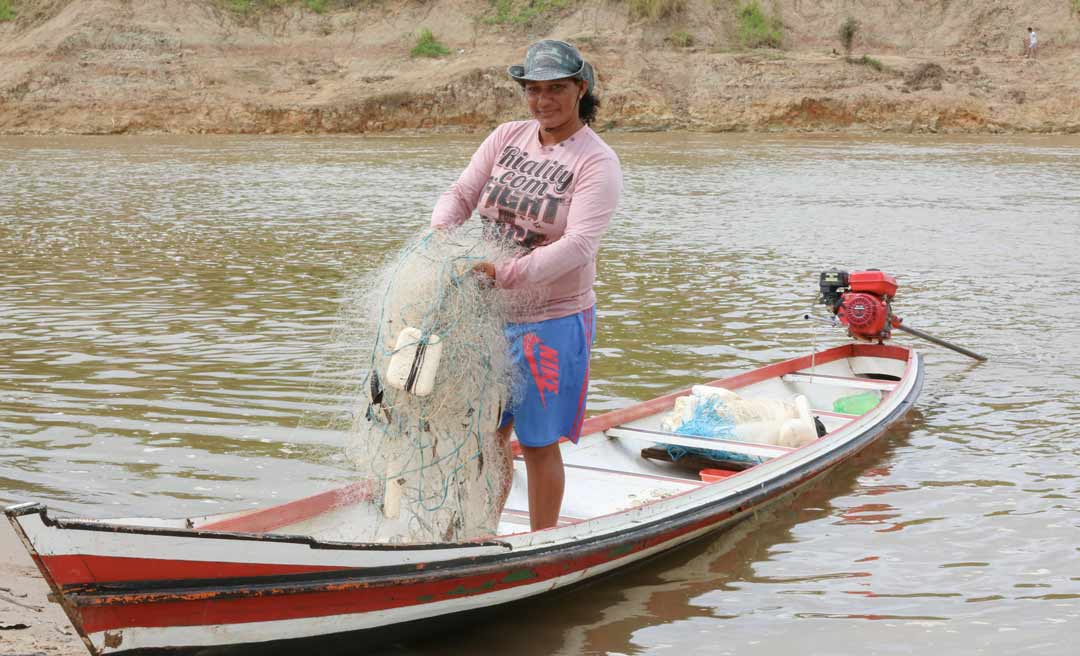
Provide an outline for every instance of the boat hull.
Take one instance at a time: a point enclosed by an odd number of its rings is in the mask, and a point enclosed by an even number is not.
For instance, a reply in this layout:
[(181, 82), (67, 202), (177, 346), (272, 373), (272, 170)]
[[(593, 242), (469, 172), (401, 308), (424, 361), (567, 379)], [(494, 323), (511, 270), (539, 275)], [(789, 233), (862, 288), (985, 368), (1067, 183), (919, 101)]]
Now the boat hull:
[[(456, 544), (399, 545), (328, 542), (305, 536), (238, 530), (255, 525), (255, 514), (210, 522), (155, 526), (118, 522), (54, 519), (41, 504), (23, 504), (5, 510), (71, 620), (93, 654), (111, 654), (163, 649), (196, 651), (210, 647), (268, 645), (319, 637), (331, 646), (335, 637), (391, 636), (387, 629), (412, 627), (521, 601), (586, 581), (720, 531), (809, 484), (876, 441), (911, 409), (922, 387), (923, 371), (918, 353), (894, 346), (850, 345), (810, 357), (811, 368), (844, 358), (896, 360), (901, 373), (876, 411), (855, 419), (809, 446), (793, 450), (720, 483), (689, 485), (668, 497), (549, 530)], [(629, 427), (671, 407), (676, 394), (589, 419), (582, 440), (612, 440), (617, 427)], [(738, 390), (785, 376), (795, 381), (808, 366), (805, 357), (715, 383)], [(258, 521), (286, 512), (258, 515)]]

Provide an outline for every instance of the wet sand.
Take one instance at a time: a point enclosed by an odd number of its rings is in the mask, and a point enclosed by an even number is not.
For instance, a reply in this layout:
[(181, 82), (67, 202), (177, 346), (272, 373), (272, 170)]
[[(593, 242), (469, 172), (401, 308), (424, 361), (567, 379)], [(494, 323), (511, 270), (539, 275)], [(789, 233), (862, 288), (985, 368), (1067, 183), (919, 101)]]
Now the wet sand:
[(0, 522), (0, 654), (7, 656), (53, 655), (74, 656), (88, 653), (60, 606), (47, 600), (48, 587), (6, 519)]

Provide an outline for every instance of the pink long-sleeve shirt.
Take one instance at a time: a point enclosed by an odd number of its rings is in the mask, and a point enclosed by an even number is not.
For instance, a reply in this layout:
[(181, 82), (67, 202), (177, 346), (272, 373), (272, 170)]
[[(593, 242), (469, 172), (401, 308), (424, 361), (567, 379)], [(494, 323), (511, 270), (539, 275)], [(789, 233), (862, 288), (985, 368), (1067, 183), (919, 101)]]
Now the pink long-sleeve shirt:
[(474, 154), (468, 167), (436, 204), (431, 221), (433, 228), (461, 225), (476, 209), (484, 222), (510, 238), (521, 247), (521, 257), (495, 263), (496, 287), (512, 289), (530, 286), (536, 289), (541, 302), (525, 316), (513, 317), (518, 322), (534, 322), (571, 315), (595, 305), (596, 257), (600, 242), (610, 222), (622, 190), (622, 173), (617, 155), (586, 125), (557, 146), (543, 146), (539, 140), (539, 122), (532, 120), (505, 123), (494, 130)]

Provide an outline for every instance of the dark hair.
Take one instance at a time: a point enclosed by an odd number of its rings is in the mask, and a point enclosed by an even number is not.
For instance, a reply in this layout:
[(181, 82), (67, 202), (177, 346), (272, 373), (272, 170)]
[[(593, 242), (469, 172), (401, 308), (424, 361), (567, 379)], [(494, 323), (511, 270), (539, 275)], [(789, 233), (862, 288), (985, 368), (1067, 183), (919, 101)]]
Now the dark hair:
[(597, 110), (600, 106), (600, 102), (593, 93), (590, 88), (582, 97), (579, 102), (578, 111), (579, 117), (585, 124), (591, 124), (596, 118)]

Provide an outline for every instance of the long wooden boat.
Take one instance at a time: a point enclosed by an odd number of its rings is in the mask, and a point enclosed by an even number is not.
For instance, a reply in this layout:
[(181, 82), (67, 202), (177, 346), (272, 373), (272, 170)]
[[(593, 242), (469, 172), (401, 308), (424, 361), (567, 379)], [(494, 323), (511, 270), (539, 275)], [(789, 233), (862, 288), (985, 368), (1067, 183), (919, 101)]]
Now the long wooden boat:
[[(529, 532), (523, 462), (516, 460), (513, 489), (496, 537), (460, 543), (412, 544), (355, 543), (341, 539), (341, 527), (363, 520), (370, 487), (362, 482), (273, 507), (221, 515), (180, 519), (134, 519), (96, 520), (53, 517), (41, 503), (23, 503), (4, 510), (60, 603), (92, 654), (199, 650), (212, 647), (277, 646), (281, 642), (345, 636), (353, 654), (362, 641), (401, 628), (521, 600), (595, 577), (723, 529), (818, 478), (873, 442), (911, 409), (921, 389), (924, 371), (917, 352), (897, 345), (852, 343), (707, 384), (737, 391), (744, 398), (788, 399), (804, 394), (826, 435), (797, 448), (689, 436), (662, 431), (661, 422), (685, 390), (588, 419), (580, 442), (560, 445), (566, 466), (566, 495), (558, 527)], [(880, 403), (859, 415), (835, 412), (835, 400), (865, 389), (880, 392)], [(696, 455), (672, 458), (672, 447), (690, 450)]]

